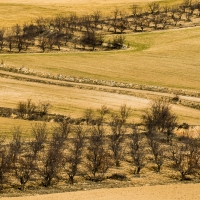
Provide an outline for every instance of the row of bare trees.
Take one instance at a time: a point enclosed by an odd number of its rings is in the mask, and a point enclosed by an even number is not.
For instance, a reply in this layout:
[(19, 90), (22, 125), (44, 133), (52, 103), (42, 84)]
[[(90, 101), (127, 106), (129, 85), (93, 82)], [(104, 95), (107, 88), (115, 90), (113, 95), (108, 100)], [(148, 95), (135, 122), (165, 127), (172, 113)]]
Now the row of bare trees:
[[(49, 129), (46, 123), (37, 123), (32, 125), (31, 134), (31, 139), (28, 140), (22, 137), (23, 131), (18, 127), (13, 129), (12, 134), (12, 139), (8, 141), (1, 137), (0, 144), (0, 181), (1, 189), (9, 187), (9, 185), (18, 185), (20, 190), (25, 190), (25, 185), (40, 185), (45, 187), (49, 187), (59, 181), (73, 183), (75, 177), (82, 177), (88, 180), (95, 181), (100, 181), (109, 176), (109, 169), (114, 167), (118, 168), (122, 162), (129, 162), (134, 169), (134, 173), (139, 175), (142, 169), (150, 163), (155, 164), (155, 171), (160, 172), (163, 165), (180, 173), (181, 180), (185, 180), (190, 177), (198, 176), (200, 168), (200, 140), (187, 137), (180, 138), (171, 133), (175, 127), (175, 116), (172, 112), (169, 103), (163, 99), (159, 99), (154, 101), (142, 117), (146, 132), (140, 132), (136, 124), (126, 122), (131, 113), (131, 108), (123, 104), (117, 112), (111, 114), (109, 108), (105, 105), (96, 111), (95, 124), (94, 123), (94, 111), (88, 108), (85, 112), (86, 124), (75, 126), (70, 123), (70, 118), (64, 119), (57, 123), (53, 128)], [(105, 123), (109, 113), (110, 113), (109, 122)], [(170, 130), (170, 141), (168, 136)]]
[(177, 25), (178, 21), (191, 21), (191, 17), (200, 17), (200, 2), (198, 1), (193, 2), (192, 0), (184, 0), (182, 3), (171, 6), (167, 5), (163, 5), (157, 2), (148, 3), (146, 7), (141, 7), (135, 4), (131, 6), (131, 13), (126, 12), (117, 8), (114, 9), (109, 16), (105, 16), (101, 11), (96, 11), (89, 15), (78, 16), (76, 13), (72, 13), (68, 16), (59, 15), (52, 18), (44, 18), (40, 17), (29, 23), (22, 25), (17, 24), (10, 28), (0, 28), (0, 50), (15, 51), (21, 52), (30, 49), (35, 52), (40, 49), (43, 53), (47, 49), (51, 51), (55, 49), (59, 50), (69, 48), (88, 48), (93, 50), (97, 47), (102, 47), (102, 43), (107, 43), (106, 49), (109, 48), (121, 48), (124, 43), (124, 39), (121, 35), (120, 41), (115, 37), (111, 40), (105, 42), (104, 35), (110, 32), (115, 34), (118, 33), (123, 33), (133, 31), (140, 31), (162, 29), (169, 28)]
[(19, 118), (24, 119), (34, 120), (38, 119), (42, 120), (41, 119), (48, 114), (51, 107), (51, 106), (50, 102), (40, 101), (37, 103), (33, 102), (32, 99), (28, 99), (25, 101), (19, 101), (17, 105), (17, 114)]

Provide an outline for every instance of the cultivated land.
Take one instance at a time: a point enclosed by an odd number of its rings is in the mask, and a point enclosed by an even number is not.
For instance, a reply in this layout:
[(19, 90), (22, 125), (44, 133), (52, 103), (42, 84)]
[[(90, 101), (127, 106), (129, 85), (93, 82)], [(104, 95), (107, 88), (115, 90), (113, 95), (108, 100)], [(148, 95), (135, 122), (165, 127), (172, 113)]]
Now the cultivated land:
[[(64, 52), (42, 53), (0, 54), (0, 61), (6, 65), (18, 68), (25, 68), (43, 73), (56, 75), (61, 74), (65, 76), (111, 81), (170, 88), (177, 91), (182, 90), (195, 93), (200, 92), (200, 70), (199, 66), (200, 60), (199, 54), (200, 38), (200, 27), (191, 27), (187, 28), (181, 28), (151, 32), (126, 34), (126, 44), (130, 45), (129, 49), (125, 50), (101, 52), (102, 51), (90, 52)], [(50, 112), (73, 117), (82, 117), (85, 109), (88, 108), (97, 109), (104, 104), (114, 110), (118, 110), (119, 106), (125, 103), (133, 109), (131, 119), (135, 122), (140, 122), (141, 115), (148, 106), (151, 99), (157, 97), (168, 97), (172, 98), (176, 95), (171, 93), (137, 90), (107, 86), (85, 84), (81, 83), (67, 82), (68, 86), (60, 86), (65, 82), (57, 80), (52, 80), (39, 77), (2, 71), (0, 67), (0, 107), (16, 108), (17, 102), (32, 99), (36, 102), (42, 101), (48, 101), (53, 105)], [(128, 10), (133, 3), (142, 4), (152, 1), (144, 0), (140, 1), (134, 0), (103, 0), (99, 1), (95, 0), (78, 0), (64, 1), (66, 0), (48, 1), (30, 0), (25, 1), (21, 0), (16, 1), (8, 0), (2, 0), (0, 3), (0, 26), (11, 26), (17, 23), (22, 24), (38, 16), (42, 16), (49, 17), (76, 11), (80, 15), (85, 14), (98, 9), (108, 13), (113, 10), (116, 6)], [(145, 186), (142, 188), (111, 189), (106, 189), (63, 194), (54, 194), (50, 196), (46, 196), (24, 197), (24, 200), (49, 199), (62, 199), (66, 197), (69, 199), (79, 199), (83, 197), (86, 199), (120, 199), (126, 195), (126, 200), (135, 198), (140, 199), (198, 199), (199, 184), (177, 185), (157, 186)], [(191, 125), (200, 125), (200, 110), (191, 108), (180, 104), (176, 104), (172, 106), (173, 111), (178, 115), (178, 121), (180, 124), (185, 122)], [(9, 135), (13, 126), (22, 126), (25, 131), (23, 137), (29, 138), (32, 121), (16, 119), (0, 118), (1, 125), (0, 132)], [(183, 95), (179, 99), (199, 103), (199, 97), (190, 97)], [(179, 1), (173, 1), (167, 0), (163, 2), (172, 4)], [(49, 122), (47, 126), (51, 127), (53, 123)], [(11, 199), (4, 197), (3, 200)], [(166, 190), (170, 195), (165, 194)], [(46, 83), (46, 81), (51, 81), (51, 83)], [(111, 37), (108, 34), (106, 38)]]
[[(27, 19), (33, 19), (37, 16), (53, 17), (51, 15), (66, 14), (73, 12), (77, 12), (78, 15), (87, 14), (95, 10), (100, 10), (104, 12), (104, 13), (108, 13), (112, 10), (117, 6), (126, 10), (130, 9), (130, 7), (133, 3), (142, 4), (148, 2), (152, 2), (152, 0), (100, 0), (102, 1), (94, 0), (60, 0), (56, 1), (52, 0), (50, 1), (46, 0), (42, 1), (36, 0), (29, 0), (25, 1), (21, 0), (17, 1), (11, 0), (2, 0), (0, 3), (0, 25), (4, 25), (7, 26), (11, 24), (13, 25), (17, 23), (23, 23), (27, 22)], [(165, 0), (162, 2), (173, 3), (181, 0)], [(6, 20), (5, 17), (5, 12), (6, 14)], [(16, 21), (16, 16), (18, 20)]]

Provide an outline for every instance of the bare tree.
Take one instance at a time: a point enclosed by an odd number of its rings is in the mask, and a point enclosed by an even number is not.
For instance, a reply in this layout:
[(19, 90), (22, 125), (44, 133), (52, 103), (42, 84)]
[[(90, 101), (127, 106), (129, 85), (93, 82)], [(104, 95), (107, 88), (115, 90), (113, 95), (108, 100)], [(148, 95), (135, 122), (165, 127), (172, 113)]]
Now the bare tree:
[(175, 5), (176, 6), (174, 6), (171, 8), (172, 18), (174, 22), (175, 27), (177, 24), (181, 19), (183, 13), (181, 11), (180, 13), (179, 7)]
[(69, 181), (72, 185), (74, 182), (74, 178), (76, 175), (77, 174), (79, 165), (81, 164), (83, 159), (82, 154), (83, 156), (83, 151), (85, 139), (85, 132), (81, 126), (79, 126), (75, 128), (75, 133), (71, 141), (68, 145), (68, 149), (67, 155), (65, 158), (65, 171), (68, 175), (69, 177)]
[(87, 150), (86, 156), (87, 160), (86, 166), (90, 179), (96, 181), (103, 180), (101, 179), (105, 176), (104, 175), (111, 166), (112, 165), (112, 161), (111, 157), (109, 153), (105, 148), (104, 143), (104, 129), (100, 126), (96, 126), (98, 127), (93, 127), (91, 131), (91, 135), (89, 139), (89, 144)]
[(36, 158), (39, 151), (40, 152), (43, 148), (44, 150), (44, 144), (45, 144), (47, 140), (47, 136), (48, 132), (47, 125), (46, 123), (37, 123), (33, 125), (32, 124), (32, 128), (31, 132), (33, 137), (33, 139), (30, 143), (31, 149), (32, 149), (34, 158)]
[(11, 52), (13, 48), (15, 42), (14, 37), (13, 29), (11, 28), (9, 28), (6, 32), (6, 42), (8, 45), (9, 51)]
[(5, 30), (6, 29), (2, 28), (0, 30), (0, 48), (2, 52), (4, 46), (5, 40)]
[(29, 180), (30, 180), (31, 176), (36, 169), (34, 165), (34, 158), (31, 154), (27, 154), (24, 156), (20, 155), (16, 163), (15, 164), (14, 171), (15, 169), (15, 177), (19, 180), (20, 184), (20, 190), (24, 191), (25, 190), (25, 186)]
[(98, 120), (98, 124), (101, 125), (102, 125), (103, 121), (104, 123), (105, 115), (108, 114), (109, 114), (110, 110), (106, 105), (102, 105), (100, 109), (97, 109), (98, 115), (99, 113)]
[(88, 126), (90, 122), (91, 124), (92, 119), (94, 114), (92, 109), (90, 107), (88, 110), (87, 108), (84, 112), (84, 116), (83, 116), (86, 121), (86, 123)]
[(32, 99), (27, 99), (26, 106), (26, 113), (29, 118), (36, 112), (36, 106), (34, 102), (32, 102)]
[(92, 18), (95, 28), (97, 28), (97, 26), (101, 23), (102, 17), (102, 12), (98, 10), (94, 12), (93, 11)]
[(135, 4), (134, 3), (131, 7), (131, 9), (133, 17), (139, 16), (141, 14), (142, 8)]
[(9, 153), (10, 161), (13, 167), (14, 164), (15, 165), (16, 162), (18, 157), (22, 150), (22, 143), (23, 145), (22, 138), (22, 132), (21, 127), (17, 126), (19, 127), (14, 127), (12, 131), (12, 139), (10, 143), (9, 144)]
[(71, 131), (71, 129), (70, 118), (66, 118), (62, 119), (62, 120), (58, 122), (58, 126), (54, 129), (54, 133), (55, 133), (59, 136), (57, 137), (64, 141), (65, 140), (67, 139), (69, 134)]
[(38, 43), (39, 47), (39, 49), (40, 47), (43, 53), (48, 46), (48, 37), (42, 35), (40, 36), (39, 37), (38, 41), (39, 45)]
[(42, 183), (44, 187), (48, 187), (53, 184), (52, 183), (53, 180), (57, 180), (58, 178), (58, 176), (63, 165), (63, 155), (60, 149), (55, 149), (55, 146), (52, 146), (51, 143), (46, 153), (42, 158), (42, 165), (41, 162), (38, 166), (38, 169), (39, 173), (41, 176), (43, 180)]
[(53, 180), (58, 180), (59, 178), (59, 174), (62, 168), (63, 168), (64, 154), (63, 156), (64, 146), (66, 141), (68, 137), (68, 135), (71, 129), (71, 127), (69, 119), (63, 119), (63, 120), (59, 122), (57, 127), (54, 128), (52, 132), (52, 136), (46, 151), (43, 154), (41, 162), (42, 162), (42, 166), (38, 165), (39, 172), (43, 179), (42, 184), (46, 187), (50, 186), (51, 185)]
[(124, 155), (125, 147), (123, 146), (124, 136), (126, 130), (124, 126), (123, 121), (118, 115), (113, 115), (112, 117), (112, 121), (110, 123), (111, 131), (112, 131), (110, 136), (109, 139), (109, 145), (111, 152), (112, 152), (116, 167), (118, 167), (120, 166), (120, 162), (122, 159)]
[(120, 106), (120, 116), (122, 120), (122, 123), (125, 124), (127, 119), (130, 115), (132, 111), (131, 108), (132, 107), (129, 107), (125, 104), (124, 104)]
[(48, 114), (49, 110), (50, 110), (51, 106), (50, 102), (40, 101), (37, 107), (37, 109), (40, 115), (40, 117), (42, 117)]
[(157, 172), (160, 172), (161, 168), (161, 166), (162, 166), (164, 162), (164, 158), (163, 149), (161, 146), (161, 145), (158, 141), (152, 140), (151, 145), (151, 149), (154, 157), (154, 161), (157, 166)]
[(3, 144), (4, 140), (3, 138), (0, 142), (0, 190), (4, 189), (3, 188), (3, 184), (5, 183), (6, 179), (6, 175), (10, 170), (10, 166), (11, 162), (9, 154), (9, 150), (8, 146), (7, 146)]
[(79, 19), (76, 13), (74, 12), (72, 13), (70, 13), (68, 23), (68, 28), (73, 32), (76, 30)]
[(156, 2), (150, 2), (152, 3), (148, 3), (148, 8), (150, 12), (150, 14), (154, 14), (160, 11), (160, 4)]
[[(199, 168), (199, 161), (200, 157), (199, 150), (199, 145), (195, 145), (192, 143), (188, 143), (184, 144), (174, 144), (172, 147), (171, 154), (171, 158), (174, 163), (173, 166), (174, 169), (180, 172), (181, 176), (181, 180), (187, 180), (187, 175), (194, 174), (196, 173)], [(189, 144), (189, 149), (188, 147)]]
[(119, 30), (121, 34), (128, 28), (129, 28), (129, 22), (127, 16), (128, 15), (124, 12), (120, 11), (119, 14), (119, 18), (117, 20), (116, 25), (115, 25), (118, 30)]
[(114, 15), (111, 17), (111, 20), (110, 18), (108, 19), (111, 27), (115, 30), (114, 31), (115, 35), (117, 32), (117, 25), (118, 19), (120, 12), (119, 8), (116, 7), (112, 14)]
[(38, 33), (37, 34), (38, 29), (37, 31), (37, 26), (35, 24), (31, 23), (29, 24), (24, 24), (23, 27), (23, 36), (25, 39), (25, 43), (26, 49), (27, 51), (28, 46), (33, 46), (35, 42), (35, 37), (36, 37)]
[(168, 139), (167, 140), (168, 142), (171, 135), (172, 137), (172, 132), (175, 128), (177, 124), (176, 122), (177, 118), (175, 114), (171, 111), (171, 107), (168, 100), (164, 99), (160, 98), (162, 99), (157, 99), (151, 102), (150, 107), (149, 109), (145, 111), (145, 113), (142, 117), (144, 125), (146, 128), (149, 134), (152, 134), (154, 130), (156, 132), (161, 132), (166, 133)]
[(83, 46), (83, 47), (87, 46), (92, 47), (92, 50), (96, 49), (95, 48), (95, 47), (100, 46), (101, 46), (104, 40), (103, 37), (104, 36), (94, 31), (87, 31), (81, 38), (81, 43)]
[(17, 107), (17, 109), (19, 113), (20, 118), (23, 118), (21, 119), (25, 118), (26, 112), (26, 103), (24, 102), (20, 102), (22, 101), (18, 102)]
[(145, 150), (144, 146), (142, 142), (141, 135), (139, 134), (136, 126), (133, 126), (132, 129), (132, 133), (130, 134), (129, 141), (130, 154), (132, 159), (132, 161), (136, 167), (135, 174), (139, 174), (141, 170), (145, 165)]

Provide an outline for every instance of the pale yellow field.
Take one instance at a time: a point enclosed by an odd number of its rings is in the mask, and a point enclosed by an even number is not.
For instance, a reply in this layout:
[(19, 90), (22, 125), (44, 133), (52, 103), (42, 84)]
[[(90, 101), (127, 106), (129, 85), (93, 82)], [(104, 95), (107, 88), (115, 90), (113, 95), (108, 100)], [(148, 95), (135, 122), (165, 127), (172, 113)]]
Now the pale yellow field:
[[(89, 14), (96, 10), (100, 10), (104, 13), (108, 14), (113, 11), (115, 7), (119, 7), (119, 8), (130, 12), (130, 8), (133, 3), (143, 5), (154, 0), (55, 0), (42, 0), (44, 1), (36, 0), (0, 0), (0, 26), (9, 26), (17, 24), (22, 24), (37, 17), (50, 17), (58, 15), (58, 14), (67, 15), (71, 12), (75, 12), (79, 15), (84, 15)], [(165, 0), (161, 2), (172, 3), (176, 2), (181, 0)]]
[(147, 186), (137, 187), (108, 189), (101, 189), (89, 191), (83, 191), (63, 193), (58, 194), (38, 195), (27, 197), (17, 197), (9, 198), (5, 197), (1, 199), (4, 200), (50, 200), (48, 199), (55, 200), (61, 200), (65, 199), (72, 200), (89, 200), (93, 199), (98, 200), (123, 200), (121, 199), (130, 200), (134, 200), (132, 199), (141, 200), (161, 200), (159, 199), (166, 200), (197, 200), (200, 198), (199, 187), (200, 189), (200, 184), (178, 184), (174, 185)]
[[(83, 116), (84, 110), (87, 108), (91, 108), (95, 110), (99, 108), (104, 104), (115, 111), (119, 109), (120, 105), (125, 103), (133, 109), (133, 112), (131, 117), (131, 121), (140, 122), (143, 110), (147, 108), (149, 104), (149, 100), (144, 99), (131, 96), (113, 93), (93, 90), (80, 89), (71, 87), (67, 87), (37, 83), (28, 82), (16, 80), (1, 78), (0, 91), (0, 97), (1, 95), (0, 104), (1, 106), (8, 107), (16, 108), (17, 103), (20, 101), (26, 101), (27, 99), (31, 99), (35, 102), (43, 101), (47, 101), (52, 104), (51, 113), (63, 114), (68, 116), (75, 117), (79, 117)], [(173, 108), (174, 112), (178, 115), (179, 119), (179, 123), (186, 122), (195, 125), (199, 124), (200, 120), (200, 111), (178, 105), (174, 105)], [(8, 128), (12, 124), (7, 124)]]
[[(111, 80), (137, 84), (142, 84), (174, 88), (200, 92), (200, 70), (199, 66), (200, 60), (200, 27), (194, 27), (190, 28), (170, 30), (136, 34), (126, 34), (126, 44), (130, 44), (131, 48), (127, 50), (103, 52), (69, 52), (33, 54), (26, 53), (20, 54), (0, 54), (0, 62), (17, 67), (24, 67), (36, 70), (41, 72), (96, 79)], [(36, 103), (40, 101), (49, 101), (52, 105), (50, 113), (55, 113), (62, 114), (73, 117), (81, 117), (86, 108), (98, 109), (104, 104), (114, 110), (118, 110), (120, 106), (125, 103), (133, 109), (131, 121), (140, 122), (141, 116), (143, 112), (149, 105), (149, 100), (142, 98), (97, 90), (82, 89), (22, 81), (5, 78), (0, 77), (0, 106), (5, 107), (16, 108), (17, 102), (31, 99)], [(130, 13), (130, 8), (133, 3), (144, 5), (153, 0), (40, 0), (0, 0), (0, 28), (3, 26), (9, 27), (16, 24), (22, 24), (41, 16), (50, 17), (60, 14), (67, 15), (71, 12), (77, 12), (78, 15), (89, 14), (96, 10), (100, 10), (107, 15), (117, 7)], [(54, 200), (65, 199), (74, 200), (95, 199), (114, 200), (123, 199), (130, 200), (134, 199), (141, 200), (156, 200), (160, 199), (167, 200), (171, 199), (176, 200), (196, 200), (200, 198), (199, 188), (200, 184), (175, 184), (177, 185), (157, 186), (149, 186), (129, 188), (113, 189), (106, 189), (90, 191), (82, 191), (59, 194), (41, 195), (37, 195), (30, 197), (19, 197), (13, 198), (3, 197), (2, 200), (45, 200), (50, 199)], [(10, 137), (10, 132), (14, 126), (21, 126), (23, 130), (23, 137), (29, 139), (32, 121), (13, 119), (9, 119), (0, 117), (0, 134), (4, 134)], [(185, 122), (189, 124), (196, 125), (200, 125), (200, 110), (196, 110), (178, 105), (173, 105), (172, 109), (178, 116), (178, 122), (181, 123)], [(164, 0), (161, 2), (172, 4), (181, 0)], [(55, 124), (48, 122), (49, 129)]]
[(166, 87), (187, 89), (200, 91), (200, 83), (199, 79), (200, 75), (200, 68), (198, 67), (200, 62), (199, 52), (200, 38), (200, 28), (198, 27), (191, 28), (165, 31), (160, 31), (149, 33), (134, 34), (126, 35), (126, 43), (130, 43), (132, 50), (104, 52), (87, 52), (65, 53), (24, 54), (1, 54), (0, 57), (4, 62), (6, 64), (18, 67), (24, 67), (44, 72), (69, 76), (83, 77), (95, 79), (111, 80), (137, 84), (143, 84)]

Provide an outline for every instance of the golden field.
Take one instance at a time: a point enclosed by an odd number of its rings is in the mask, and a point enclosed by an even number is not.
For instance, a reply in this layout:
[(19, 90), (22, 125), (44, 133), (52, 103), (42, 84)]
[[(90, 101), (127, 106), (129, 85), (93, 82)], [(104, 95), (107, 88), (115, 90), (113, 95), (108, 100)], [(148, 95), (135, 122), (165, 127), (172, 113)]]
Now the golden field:
[[(49, 73), (54, 75), (61, 74), (65, 76), (72, 76), (80, 78), (88, 78), (100, 80), (113, 81), (136, 84), (170, 88), (177, 90), (183, 90), (195, 92), (200, 92), (200, 70), (199, 66), (200, 60), (199, 54), (200, 38), (200, 27), (193, 27), (184, 28), (174, 28), (174, 29), (140, 33), (131, 33), (125, 34), (126, 39), (125, 43), (131, 47), (127, 49), (115, 51), (98, 51), (90, 52), (78, 51), (38, 53), (0, 53), (0, 63), (18, 68), (25, 68), (47, 74)], [(176, 94), (123, 88), (117, 88), (109, 86), (93, 85), (81, 83), (68, 83), (72, 86), (61, 86), (62, 81), (51, 79), (52, 83), (42, 83), (41, 80), (47, 80), (44, 78), (31, 76), (24, 74), (16, 74), (12, 72), (6, 72), (0, 69), (0, 75), (4, 74), (5, 76), (0, 76), (0, 107), (16, 108), (18, 102), (31, 99), (36, 103), (42, 101), (50, 102), (52, 106), (50, 112), (52, 114), (61, 114), (75, 118), (83, 116), (85, 109), (90, 108), (96, 110), (103, 105), (108, 106), (112, 111), (117, 111), (121, 105), (125, 104), (133, 109), (129, 120), (132, 122), (141, 122), (141, 116), (149, 105), (150, 101), (153, 97), (172, 97)], [(0, 0), (0, 27), (9, 27), (14, 25), (27, 23), (39, 17), (50, 17), (58, 15), (67, 15), (75, 11), (78, 15), (86, 15), (98, 10), (102, 11), (107, 16), (117, 7), (129, 13), (133, 3), (138, 5), (145, 6), (153, 0), (56, 0)], [(159, 185), (155, 186), (158, 182), (162, 183), (162, 178), (155, 179), (161, 175), (157, 173), (151, 173), (151, 182), (143, 182), (143, 187), (104, 189), (45, 195), (37, 195), (29, 197), (3, 197), (2, 200), (15, 200), (19, 199), (30, 200), (50, 199), (55, 200), (68, 198), (72, 200), (83, 199), (127, 199), (155, 199), (172, 199), (176, 200), (181, 199), (186, 199), (195, 200), (199, 199), (199, 183), (193, 184), (181, 184), (176, 180), (177, 185), (168, 183), (164, 186)], [(29, 141), (31, 128), (35, 122), (26, 120), (0, 117), (0, 134), (6, 135), (9, 140), (13, 126), (21, 126), (23, 131), (23, 138)], [(200, 125), (200, 110), (191, 108), (179, 104), (172, 105), (173, 112), (178, 116), (178, 123), (186, 122), (190, 125)], [(180, 99), (196, 102), (200, 101), (199, 97), (180, 96)], [(177, 0), (165, 0), (161, 3), (170, 5), (183, 1)], [(47, 125), (50, 130), (56, 124), (52, 122), (48, 122)], [(109, 39), (112, 35), (105, 35), (105, 39)], [(29, 81), (24, 79), (29, 77)], [(50, 193), (55, 190), (51, 189)], [(137, 178), (133, 181), (137, 182)]]
[[(139, 0), (141, 1), (135, 0), (99, 0), (101, 1), (95, 0), (56, 0), (58, 1), (50, 0), (46, 0), (42, 1), (38, 0), (20, 0), (16, 1), (12, 0), (2, 0), (0, 3), (0, 26), (9, 26), (17, 24), (15, 23), (22, 24), (28, 20), (32, 20), (38, 17), (50, 17), (62, 14), (63, 15), (67, 15), (71, 12), (75, 12), (79, 15), (84, 15), (92, 13), (93, 11), (100, 10), (104, 13), (107, 14), (114, 10), (115, 7), (120, 7), (120, 9), (124, 9), (128, 12), (130, 12), (131, 5), (134, 3), (139, 5), (143, 5), (148, 2), (152, 2), (152, 0)], [(181, 0), (164, 0), (163, 3), (171, 3), (178, 2)]]

